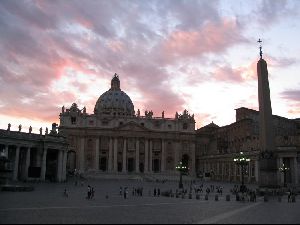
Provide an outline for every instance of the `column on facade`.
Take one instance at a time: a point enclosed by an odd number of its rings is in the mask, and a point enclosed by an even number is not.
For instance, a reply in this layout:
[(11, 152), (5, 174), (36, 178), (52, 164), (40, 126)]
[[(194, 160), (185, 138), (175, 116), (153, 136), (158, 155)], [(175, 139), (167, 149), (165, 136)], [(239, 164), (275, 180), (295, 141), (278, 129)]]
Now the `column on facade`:
[(62, 177), (62, 181), (66, 181), (66, 176), (67, 170), (66, 172), (67, 166), (67, 151), (63, 151), (63, 162)]
[(127, 172), (127, 140), (128, 139), (124, 138), (123, 153), (123, 163), (122, 172), (125, 173)]
[(180, 146), (178, 145), (181, 144), (177, 141), (175, 141), (175, 157), (174, 155), (175, 163), (175, 168), (179, 163), (180, 162), (179, 155), (179, 150)]
[(112, 169), (113, 165), (113, 140), (114, 139), (110, 138), (109, 143), (109, 150), (108, 165), (108, 171), (111, 172), (112, 172), (113, 168)]
[(165, 160), (166, 162), (165, 156), (166, 152), (165, 147), (166, 144), (164, 139), (162, 139), (162, 145), (161, 160), (161, 172), (165, 172)]
[(99, 151), (100, 141), (98, 136), (96, 139), (95, 153), (94, 166), (95, 171), (96, 170), (99, 170), (99, 153), (100, 155)]
[(251, 168), (252, 158), (251, 160), (248, 164), (247, 166), (248, 170), (247, 168), (248, 174), (247, 172), (248, 178), (248, 183), (251, 183)]
[(255, 180), (258, 184), (259, 180), (259, 164), (258, 160), (255, 160)]
[(293, 181), (294, 179), (293, 184), (298, 184), (298, 168), (297, 157), (294, 157), (293, 160), (293, 172), (294, 170), (293, 178), (294, 176)]
[(85, 138), (80, 138), (80, 146), (79, 161), (79, 168), (81, 173), (83, 173), (85, 170)]
[(60, 150), (58, 152), (58, 158), (57, 173), (57, 181), (60, 182), (62, 181), (62, 174), (63, 170), (62, 172), (63, 164), (63, 152), (64, 151)]
[(114, 160), (114, 172), (118, 172), (118, 138), (114, 138), (114, 158), (113, 156)]
[(9, 146), (7, 145), (5, 145), (4, 153), (6, 158), (10, 157), (8, 156), (9, 154)]
[[(278, 182), (279, 180), (280, 184), (284, 184), (284, 173), (279, 171), (278, 169), (278, 179), (279, 177)], [(281, 156), (278, 160), (278, 163), (277, 168), (278, 168), (282, 167), (283, 163), (283, 159)]]
[(145, 163), (144, 172), (146, 173), (148, 172), (149, 164), (149, 151), (148, 147), (149, 149), (148, 141), (149, 140), (145, 139)]
[(14, 181), (17, 181), (18, 179), (19, 163), (20, 147), (21, 146), (17, 146), (16, 148), (16, 152), (14, 165), (13, 178)]
[(29, 146), (27, 149), (26, 156), (26, 161), (25, 166), (24, 177), (26, 181), (28, 178), (28, 173), (30, 165), (30, 157), (31, 149)]
[(139, 146), (139, 140), (137, 137), (136, 144), (136, 158), (135, 163), (136, 161), (135, 169), (138, 174), (140, 172), (139, 165), (140, 161), (139, 156), (140, 151)]
[(195, 143), (191, 143), (191, 152), (192, 164), (190, 170), (191, 168), (191, 176), (195, 176), (196, 162), (195, 146)]
[(152, 150), (153, 146), (152, 140), (148, 141), (150, 142), (149, 145), (149, 172), (152, 173), (152, 168), (153, 162), (152, 164), (153, 158), (153, 154)]

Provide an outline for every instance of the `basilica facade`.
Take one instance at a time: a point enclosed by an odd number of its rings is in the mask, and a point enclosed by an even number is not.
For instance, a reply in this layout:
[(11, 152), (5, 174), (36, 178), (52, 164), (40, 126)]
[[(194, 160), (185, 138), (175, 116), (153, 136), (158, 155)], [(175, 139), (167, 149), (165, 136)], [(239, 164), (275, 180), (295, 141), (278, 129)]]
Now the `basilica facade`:
[(136, 112), (134, 106), (130, 98), (125, 92), (121, 90), (121, 83), (118, 75), (116, 73), (111, 81), (111, 86), (109, 90), (102, 94), (96, 102), (93, 114), (86, 113), (86, 108), (79, 109), (76, 103), (73, 103), (71, 107), (66, 109), (63, 107), (60, 116), (60, 123), (59, 132), (67, 138), (69, 146), (67, 165), (67, 170), (72, 171), (76, 170), (82, 173), (96, 172), (114, 174), (164, 174), (169, 175), (176, 174), (176, 166), (181, 160), (189, 169), (189, 174), (194, 177), (196, 168), (195, 161), (195, 122), (194, 115), (190, 115), (186, 109), (182, 114), (174, 113), (174, 118), (166, 118), (163, 111), (160, 117), (154, 117), (152, 111), (147, 111), (142, 115), (139, 109)]

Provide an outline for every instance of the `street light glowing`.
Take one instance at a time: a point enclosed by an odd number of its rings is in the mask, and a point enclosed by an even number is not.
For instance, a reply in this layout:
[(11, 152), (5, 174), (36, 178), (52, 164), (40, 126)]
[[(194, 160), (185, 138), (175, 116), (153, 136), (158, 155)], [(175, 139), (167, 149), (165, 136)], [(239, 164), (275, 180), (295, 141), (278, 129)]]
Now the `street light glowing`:
[(241, 166), (242, 178), (242, 182), (241, 191), (244, 192), (246, 188), (246, 186), (244, 184), (244, 180), (245, 166), (247, 166), (249, 164), (250, 160), (250, 158), (245, 157), (244, 153), (242, 152), (240, 152), (239, 156), (233, 159), (233, 161), (237, 163), (237, 165), (240, 165)]

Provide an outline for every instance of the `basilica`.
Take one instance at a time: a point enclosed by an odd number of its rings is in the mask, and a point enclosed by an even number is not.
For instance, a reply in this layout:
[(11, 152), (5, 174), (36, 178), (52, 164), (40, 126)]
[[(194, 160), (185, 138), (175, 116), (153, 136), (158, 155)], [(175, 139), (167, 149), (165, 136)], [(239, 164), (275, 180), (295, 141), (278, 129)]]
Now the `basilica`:
[(152, 111), (146, 111), (143, 116), (138, 108), (136, 111), (130, 98), (125, 92), (121, 90), (121, 84), (119, 76), (116, 73), (111, 80), (111, 88), (100, 96), (95, 105), (94, 113), (90, 114), (86, 113), (86, 108), (79, 109), (76, 103), (73, 103), (71, 107), (67, 109), (63, 107), (60, 116), (60, 125), (59, 130), (62, 135), (66, 137), (70, 145), (68, 155), (67, 170), (71, 171), (76, 169), (82, 173), (96, 172), (130, 174), (128, 173), (143, 174), (176, 174), (176, 166), (180, 160), (189, 168), (189, 175), (195, 176), (195, 122), (194, 115), (190, 115), (186, 109), (182, 114), (174, 113), (174, 118), (166, 118), (163, 111), (161, 117), (154, 117)]

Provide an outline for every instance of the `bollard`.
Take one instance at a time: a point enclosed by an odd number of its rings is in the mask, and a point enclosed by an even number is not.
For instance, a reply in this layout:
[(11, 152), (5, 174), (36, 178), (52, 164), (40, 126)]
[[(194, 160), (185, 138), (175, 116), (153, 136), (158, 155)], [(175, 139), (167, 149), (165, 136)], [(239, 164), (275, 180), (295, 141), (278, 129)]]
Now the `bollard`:
[(218, 195), (215, 195), (215, 201), (218, 201), (219, 199)]
[(205, 200), (208, 200), (208, 195), (206, 193), (205, 198)]
[(264, 195), (264, 202), (268, 202), (268, 196), (266, 195)]
[(226, 195), (226, 201), (230, 201), (230, 195)]
[(282, 197), (280, 196), (278, 196), (278, 202), (282, 202)]
[(236, 201), (240, 201), (240, 197), (239, 194), (236, 194)]
[(296, 201), (296, 196), (294, 195), (292, 195), (292, 202), (295, 203)]

